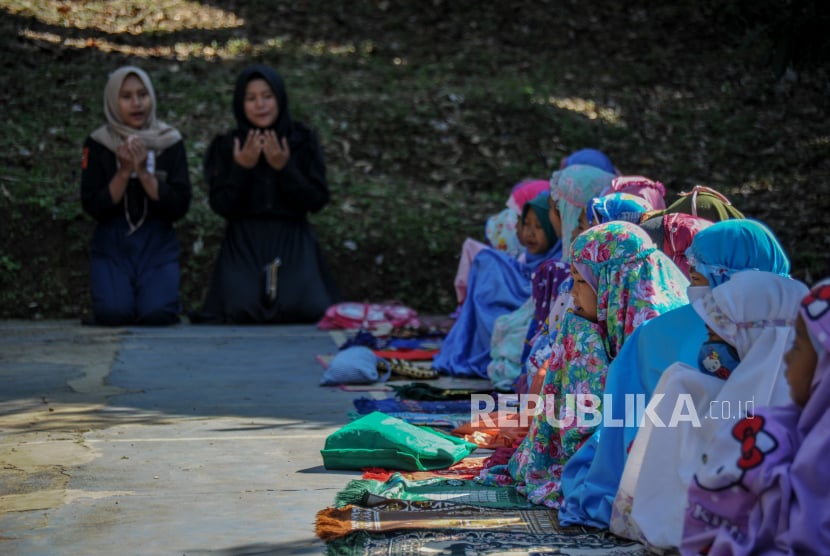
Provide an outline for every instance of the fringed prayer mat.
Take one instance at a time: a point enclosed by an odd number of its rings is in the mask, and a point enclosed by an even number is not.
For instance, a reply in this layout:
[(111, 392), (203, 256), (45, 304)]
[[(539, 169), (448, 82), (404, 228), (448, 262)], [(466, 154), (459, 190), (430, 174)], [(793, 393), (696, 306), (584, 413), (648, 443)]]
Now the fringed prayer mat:
[(476, 478), (485, 467), (488, 457), (473, 457), (469, 456), (446, 469), (440, 469), (428, 471), (416, 471), (394, 470), (379, 468), (364, 468), (363, 479), (370, 479), (384, 482), (391, 478), (394, 474), (398, 473), (406, 479), (412, 481), (422, 480), (439, 477), (444, 478), (471, 479)]
[(474, 506), (496, 508), (540, 508), (531, 503), (512, 486), (486, 486), (470, 480), (434, 478), (418, 481), (409, 481), (397, 472), (385, 482), (373, 480), (352, 480), (335, 498), (334, 506), (339, 508), (351, 504), (361, 506), (367, 506), (370, 494), (388, 499), (419, 500), (440, 500)]
[(339, 508), (328, 508), (318, 512), (316, 520), (316, 535), (324, 541), (330, 541), (360, 530), (371, 532), (386, 532), (407, 529), (483, 529), (535, 534), (551, 534), (559, 531), (557, 515), (558, 511), (545, 508), (536, 510), (516, 509), (496, 509), (470, 506), (443, 501), (425, 501), (390, 499), (369, 495), (364, 498), (369, 507), (350, 505)]
[(650, 553), (641, 545), (615, 537), (605, 532), (561, 532), (550, 534), (511, 533), (489, 530), (445, 530), (424, 529), (382, 534), (360, 531), (327, 543), (327, 556), (413, 556), (420, 555), (441, 556), (488, 556), (529, 555), (539, 556), (554, 555), (585, 556), (646, 556)]

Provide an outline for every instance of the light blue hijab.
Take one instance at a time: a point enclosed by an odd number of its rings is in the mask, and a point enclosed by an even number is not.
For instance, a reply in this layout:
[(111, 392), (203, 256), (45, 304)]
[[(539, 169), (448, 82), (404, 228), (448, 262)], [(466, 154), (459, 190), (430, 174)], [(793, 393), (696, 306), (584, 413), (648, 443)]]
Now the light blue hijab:
[(690, 266), (706, 277), (712, 287), (723, 284), (738, 270), (763, 270), (788, 276), (790, 271), (790, 261), (773, 232), (764, 224), (756, 220), (744, 219), (742, 220), (727, 220), (718, 222), (699, 232), (686, 252)]
[(563, 253), (562, 260), (566, 262), (570, 261), (570, 246), (573, 239), (573, 232), (577, 229), (580, 215), (592, 198), (601, 195), (603, 191), (609, 188), (615, 176), (598, 168), (588, 165), (577, 164), (568, 166), (561, 170), (553, 172), (550, 181), (550, 196), (557, 208), (561, 222), (561, 238), (563, 246)]
[[(604, 394), (611, 394), (610, 403), (603, 406), (603, 417), (620, 418), (626, 414), (626, 397), (644, 396), (647, 404), (664, 370), (678, 360), (695, 367), (700, 346), (707, 338), (706, 326), (691, 305), (685, 305), (639, 325), (624, 344), (616, 358), (611, 363), (607, 373)], [(637, 432), (638, 427), (608, 426), (606, 419), (597, 430), (567, 462), (562, 473), (562, 488), (564, 497), (559, 516), (561, 525), (579, 524), (607, 528), (610, 521), (612, 504), (621, 479), (629, 448)], [(695, 269), (709, 279), (711, 287), (717, 287), (741, 270), (754, 269), (786, 275), (790, 272), (790, 262), (783, 248), (769, 228), (757, 221), (746, 219), (717, 222), (697, 234), (686, 254), (696, 260)]]
[(638, 224), (643, 213), (653, 209), (650, 203), (645, 198), (622, 192), (616, 192), (593, 198), (589, 203), (587, 209), (587, 218), (589, 225), (593, 226), (604, 223), (620, 220)]

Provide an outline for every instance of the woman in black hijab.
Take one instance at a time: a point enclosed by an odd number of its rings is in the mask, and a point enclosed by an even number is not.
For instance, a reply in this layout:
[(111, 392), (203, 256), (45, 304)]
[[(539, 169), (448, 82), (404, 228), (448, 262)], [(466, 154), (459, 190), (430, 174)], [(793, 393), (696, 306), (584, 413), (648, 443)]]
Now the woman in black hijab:
[(283, 81), (275, 71), (264, 65), (253, 65), (244, 69), (237, 79), (233, 100), (237, 129), (214, 138), (205, 156), (204, 169), (212, 209), (227, 221), (226, 232), (214, 270), (211, 285), (201, 310), (191, 316), (192, 322), (231, 323), (297, 323), (317, 321), (329, 306), (339, 301), (337, 289), (320, 249), (316, 235), (306, 215), (320, 211), (329, 201), (325, 163), (315, 133), (302, 123), (291, 119)]

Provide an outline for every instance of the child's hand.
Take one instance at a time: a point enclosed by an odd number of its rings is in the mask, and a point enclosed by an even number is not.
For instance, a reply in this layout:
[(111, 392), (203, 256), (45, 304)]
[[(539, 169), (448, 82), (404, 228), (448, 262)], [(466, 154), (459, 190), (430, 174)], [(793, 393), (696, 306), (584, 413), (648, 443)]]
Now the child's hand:
[(251, 168), (255, 166), (263, 149), (264, 138), (262, 132), (250, 130), (245, 139), (244, 145), (240, 146), (239, 138), (234, 138), (234, 160), (241, 166), (247, 168)]
[(287, 163), (290, 157), (290, 149), (286, 138), (280, 139), (273, 130), (269, 129), (264, 132), (264, 141), (263, 150), (267, 162), (276, 170), (282, 170)]

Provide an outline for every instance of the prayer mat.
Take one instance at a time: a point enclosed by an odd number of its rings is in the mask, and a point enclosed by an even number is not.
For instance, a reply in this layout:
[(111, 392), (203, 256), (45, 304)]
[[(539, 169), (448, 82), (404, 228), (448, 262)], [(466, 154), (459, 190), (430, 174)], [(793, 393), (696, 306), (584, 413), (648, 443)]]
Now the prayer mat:
[(434, 386), (427, 383), (417, 382), (399, 386), (391, 385), (396, 393), (396, 397), (404, 399), (424, 400), (452, 400), (465, 399), (469, 400), (472, 394), (492, 394), (494, 389), (490, 386), (481, 389), (469, 388), (454, 389)]
[(393, 374), (403, 377), (415, 379), (438, 379), (438, 371), (430, 367), (421, 365), (416, 361), (408, 361), (401, 359), (388, 359), (388, 364)]
[(440, 500), (480, 507), (537, 509), (545, 507), (531, 504), (524, 496), (517, 492), (515, 486), (486, 486), (473, 481), (451, 478), (433, 478), (417, 481), (410, 481), (397, 472), (385, 482), (364, 479), (350, 481), (345, 488), (336, 495), (334, 505), (339, 508), (351, 504), (361, 506), (367, 505), (369, 495), (374, 495), (389, 499), (416, 500)]
[(458, 400), (423, 401), (393, 398), (379, 399), (363, 397), (353, 400), (354, 405), (360, 415), (378, 411), (385, 413), (404, 412), (427, 413), (448, 413), (467, 414), (469, 419), (471, 405), (470, 401)]
[(360, 530), (371, 532), (386, 532), (407, 529), (464, 529), (500, 531), (536, 534), (553, 534), (560, 530), (558, 523), (558, 511), (546, 508), (530, 510), (524, 509), (497, 509), (471, 506), (443, 501), (428, 500), (422, 501), (381, 498), (370, 494), (366, 498), (367, 507), (350, 505), (339, 508), (329, 508), (319, 511), (316, 518), (316, 535), (324, 541), (330, 541)]
[(368, 392), (372, 391), (381, 392), (393, 392), (394, 390), (389, 386), (381, 385), (377, 384), (359, 385), (352, 385), (342, 384), (337, 386), (339, 389), (350, 392)]
[(376, 356), (387, 359), (398, 359), (412, 361), (431, 361), (439, 351), (438, 349), (431, 349), (427, 350), (423, 349), (386, 349), (384, 350), (373, 350), (373, 352)]
[[(451, 430), (459, 427), (469, 420), (469, 413), (431, 413), (409, 412), (389, 412), (383, 411), (385, 415), (398, 419), (412, 425), (443, 428)], [(348, 416), (352, 421), (365, 416), (355, 412), (350, 412)]]
[(363, 479), (370, 479), (384, 482), (390, 479), (393, 475), (398, 473), (406, 479), (412, 481), (416, 481), (439, 477), (444, 478), (471, 479), (478, 477), (481, 471), (483, 470), (488, 457), (473, 457), (469, 456), (446, 469), (441, 469), (426, 471), (416, 471), (394, 470), (385, 469), (376, 467), (372, 468), (364, 468)]
[(642, 545), (616, 537), (604, 531), (589, 532), (585, 531), (570, 532), (566, 531), (550, 534), (513, 533), (488, 530), (450, 530), (420, 529), (382, 534), (360, 531), (327, 543), (327, 556), (411, 556), (428, 554), (432, 556), (456, 556), (460, 555), (489, 556), (529, 555), (542, 556), (564, 555), (573, 556), (646, 556), (650, 554)]

